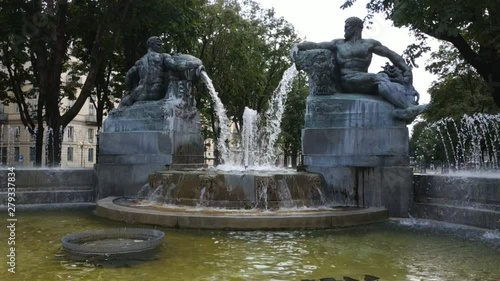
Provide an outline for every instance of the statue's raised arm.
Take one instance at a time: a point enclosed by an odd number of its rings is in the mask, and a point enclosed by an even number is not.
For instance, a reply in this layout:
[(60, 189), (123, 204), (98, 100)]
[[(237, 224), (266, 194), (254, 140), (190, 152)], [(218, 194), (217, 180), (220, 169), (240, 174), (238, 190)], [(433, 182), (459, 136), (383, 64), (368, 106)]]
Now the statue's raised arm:
[(413, 81), (413, 78), (411, 69), (400, 55), (383, 45), (378, 41), (374, 40), (372, 40), (374, 45), (373, 50), (374, 53), (380, 56), (388, 58), (394, 65), (395, 66), (402, 71), (402, 74), (406, 85), (412, 85)]

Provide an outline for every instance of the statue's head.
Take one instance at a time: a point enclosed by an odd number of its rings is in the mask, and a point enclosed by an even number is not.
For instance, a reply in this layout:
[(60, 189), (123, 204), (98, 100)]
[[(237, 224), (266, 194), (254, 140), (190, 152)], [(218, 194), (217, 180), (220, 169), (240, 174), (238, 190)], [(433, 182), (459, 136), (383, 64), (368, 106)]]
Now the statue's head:
[(163, 42), (160, 37), (155, 36), (148, 38), (147, 43), (148, 49), (149, 49), (156, 52), (162, 52), (163, 46)]
[(363, 27), (363, 20), (357, 17), (351, 17), (347, 19), (346, 18), (344, 32), (345, 32), (344, 36), (347, 41), (355, 36), (359, 36), (357, 37), (361, 38), (361, 34)]

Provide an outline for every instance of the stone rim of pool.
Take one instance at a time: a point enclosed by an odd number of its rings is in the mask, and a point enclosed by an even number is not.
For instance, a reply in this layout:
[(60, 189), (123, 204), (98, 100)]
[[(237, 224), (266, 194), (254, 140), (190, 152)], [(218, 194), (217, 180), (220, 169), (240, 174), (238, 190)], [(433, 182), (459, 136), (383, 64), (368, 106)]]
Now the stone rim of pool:
[(170, 211), (166, 208), (154, 206), (136, 207), (120, 204), (120, 200), (124, 200), (124, 197), (107, 197), (96, 202), (96, 214), (104, 218), (136, 224), (148, 224), (174, 228), (191, 229), (236, 230), (268, 230), (291, 229), (323, 229), (352, 226), (373, 223), (387, 220), (388, 212), (386, 208), (330, 208), (297, 210), (290, 212), (268, 211), (256, 211), (252, 213), (224, 211), (216, 212), (212, 211), (208, 212), (201, 209), (188, 212)]

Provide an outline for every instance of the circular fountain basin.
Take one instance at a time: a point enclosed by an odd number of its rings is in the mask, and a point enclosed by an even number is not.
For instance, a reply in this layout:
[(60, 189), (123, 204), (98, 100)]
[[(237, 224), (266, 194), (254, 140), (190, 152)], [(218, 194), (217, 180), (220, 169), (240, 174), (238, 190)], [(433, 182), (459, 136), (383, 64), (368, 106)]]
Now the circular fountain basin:
[(377, 222), (386, 220), (388, 216), (387, 210), (383, 208), (324, 207), (312, 208), (283, 208), (271, 211), (256, 209), (225, 209), (205, 207), (196, 207), (169, 205), (159, 205), (145, 204), (141, 200), (119, 197), (108, 197), (97, 201), (96, 215), (114, 220), (138, 224), (149, 224), (177, 228), (212, 229), (255, 230), (288, 229), (321, 229), (350, 226)]

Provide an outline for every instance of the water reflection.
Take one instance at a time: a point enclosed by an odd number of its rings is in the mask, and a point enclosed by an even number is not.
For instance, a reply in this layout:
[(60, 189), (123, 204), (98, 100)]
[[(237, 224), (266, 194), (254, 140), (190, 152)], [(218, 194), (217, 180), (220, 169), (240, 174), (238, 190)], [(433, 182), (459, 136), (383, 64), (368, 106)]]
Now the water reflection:
[[(215, 280), (300, 280), (332, 277), (342, 281), (343, 275), (362, 281), (365, 275), (377, 276), (382, 280), (500, 280), (500, 235), (496, 231), (482, 232), (472, 229), (460, 229), (448, 225), (436, 227), (432, 223), (416, 220), (394, 221), (373, 225), (324, 231), (285, 231), (275, 232), (253, 231), (183, 231), (162, 228), (166, 235), (155, 259), (123, 267), (105, 267), (86, 262), (74, 262), (60, 255), (62, 250), (60, 240), (66, 234), (92, 229), (127, 226), (122, 223), (108, 221), (88, 213), (61, 212), (20, 213), (18, 236), (19, 269), (16, 273), (17, 280)], [(5, 271), (0, 273), (0, 280), (10, 280)], [(1, 245), (0, 250), (5, 251), (5, 245)]]

